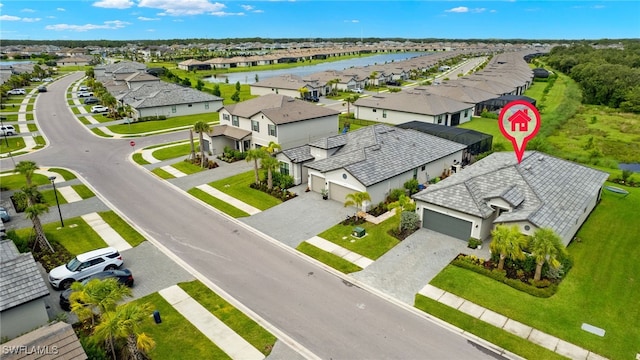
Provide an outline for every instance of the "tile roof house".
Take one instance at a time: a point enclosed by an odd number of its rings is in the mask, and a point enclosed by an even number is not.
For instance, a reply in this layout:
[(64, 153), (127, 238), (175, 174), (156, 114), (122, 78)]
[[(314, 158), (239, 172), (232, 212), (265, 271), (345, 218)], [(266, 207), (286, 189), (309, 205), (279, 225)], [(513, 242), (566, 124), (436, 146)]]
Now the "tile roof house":
[(310, 189), (316, 192), (328, 190), (330, 198), (341, 202), (345, 202), (345, 196), (350, 193), (365, 191), (369, 193), (373, 204), (383, 201), (391, 190), (402, 187), (407, 180), (416, 179), (422, 184), (432, 178), (439, 176), (443, 171), (460, 162), (465, 145), (413, 130), (397, 128), (382, 124), (377, 124), (342, 134), (319, 139), (301, 147), (286, 150), (276, 156), (279, 160), (298, 167), (293, 176), (307, 182)]
[(287, 96), (273, 94), (269, 94), (224, 107), (220, 111), (220, 125), (214, 127), (205, 146), (214, 154), (221, 154), (225, 146), (236, 150), (245, 151), (255, 148), (267, 146), (272, 141), (277, 143), (284, 149), (299, 146), (317, 138), (336, 134), (338, 130), (338, 111)]
[(177, 116), (199, 114), (211, 114), (218, 111), (222, 108), (222, 98), (191, 88), (165, 82), (147, 82), (135, 88), (123, 90), (113, 96), (122, 104), (131, 106), (134, 110), (134, 118), (153, 116), (165, 116), (168, 118)]
[(308, 95), (313, 96), (320, 96), (326, 94), (325, 88), (326, 84), (315, 79), (305, 78), (295, 75), (282, 75), (267, 78), (254, 83), (250, 85), (251, 94), (259, 96), (270, 94), (276, 94), (288, 96), (294, 98), (300, 98), (301, 96), (300, 89), (305, 88), (308, 90)]
[(470, 121), (473, 114), (474, 105), (450, 98), (423, 91), (409, 90), (395, 93), (378, 94), (368, 97), (361, 97), (354, 103), (355, 109), (355, 117), (359, 119), (366, 119), (395, 125), (415, 120), (429, 123), (453, 126)]
[(82, 360), (87, 359), (87, 355), (84, 350), (72, 326), (63, 322), (53, 322), (5, 343), (2, 345), (4, 349), (2, 359), (4, 360), (39, 359), (44, 360), (53, 359), (76, 360)]
[(0, 337), (10, 339), (41, 326), (49, 321), (44, 300), (49, 293), (47, 286), (31, 253), (20, 253), (12, 240), (2, 240), (0, 244)]
[(516, 157), (510, 152), (495, 153), (485, 158), (414, 195), (418, 211), (424, 227), (466, 241), (470, 238), (486, 239), (497, 224), (516, 225), (524, 235), (531, 235), (539, 228), (552, 228), (562, 239), (567, 246), (599, 200), (602, 187), (608, 177), (607, 173), (539, 152), (525, 152), (522, 162), (518, 164)]

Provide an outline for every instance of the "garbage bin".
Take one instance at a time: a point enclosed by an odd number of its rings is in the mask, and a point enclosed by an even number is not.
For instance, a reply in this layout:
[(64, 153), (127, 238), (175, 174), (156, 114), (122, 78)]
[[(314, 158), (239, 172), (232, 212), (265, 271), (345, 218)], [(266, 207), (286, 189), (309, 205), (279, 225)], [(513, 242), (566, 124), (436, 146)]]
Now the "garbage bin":
[(354, 227), (352, 235), (356, 237), (363, 237), (366, 233), (365, 229), (361, 227)]
[(156, 309), (153, 313), (153, 317), (156, 324), (160, 324), (162, 322), (159, 311), (157, 310)]

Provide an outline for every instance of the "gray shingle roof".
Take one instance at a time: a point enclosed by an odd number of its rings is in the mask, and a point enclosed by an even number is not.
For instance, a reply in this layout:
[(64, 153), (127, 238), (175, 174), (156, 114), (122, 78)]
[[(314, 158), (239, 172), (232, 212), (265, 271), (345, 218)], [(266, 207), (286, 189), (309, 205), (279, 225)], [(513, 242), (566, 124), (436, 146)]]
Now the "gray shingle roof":
[(340, 113), (335, 110), (321, 106), (315, 105), (305, 101), (282, 95), (276, 94), (268, 94), (225, 107), (231, 114), (244, 118), (250, 118), (261, 111), (270, 121), (277, 125), (331, 116), (336, 116)]
[(343, 168), (364, 185), (369, 186), (388, 179), (439, 159), (464, 149), (464, 145), (413, 130), (397, 128), (382, 124), (378, 124), (336, 136), (346, 140), (344, 145), (332, 156), (325, 159), (314, 161), (305, 166), (323, 172)]
[(162, 82), (156, 83), (148, 83), (134, 89), (132, 89), (116, 96), (117, 99), (121, 100), (137, 109), (184, 104), (221, 101), (222, 98), (190, 88), (184, 87), (174, 84)]
[(487, 204), (487, 199), (498, 196), (517, 207), (512, 211), (502, 213), (495, 221), (496, 223), (526, 220), (539, 227), (551, 228), (560, 236), (565, 239), (570, 236), (569, 232), (583, 214), (588, 205), (597, 194), (608, 177), (607, 173), (538, 152), (526, 152), (522, 161), (519, 165), (512, 152), (495, 153), (415, 195), (416, 199), (484, 218), (489, 218), (494, 212)]
[(449, 98), (422, 91), (409, 90), (395, 93), (376, 94), (375, 96), (359, 98), (353, 105), (372, 108), (393, 110), (398, 111), (429, 115), (433, 116), (450, 113), (454, 113), (473, 108), (473, 105)]
[(314, 158), (311, 154), (309, 145), (305, 145), (296, 147), (283, 150), (282, 153), (294, 163), (301, 163), (310, 160)]
[(49, 294), (48, 289), (31, 253), (20, 254), (12, 240), (4, 240), (0, 242), (1, 260), (0, 273), (0, 311), (4, 311), (28, 302), (45, 296)]

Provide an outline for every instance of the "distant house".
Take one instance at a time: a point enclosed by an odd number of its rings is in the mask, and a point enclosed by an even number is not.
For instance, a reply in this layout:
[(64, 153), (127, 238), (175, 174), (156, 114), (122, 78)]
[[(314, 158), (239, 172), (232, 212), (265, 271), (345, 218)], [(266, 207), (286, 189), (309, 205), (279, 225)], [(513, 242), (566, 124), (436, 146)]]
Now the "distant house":
[(87, 355), (84, 350), (72, 326), (64, 322), (53, 322), (7, 342), (2, 345), (4, 349), (2, 359), (7, 360), (50, 359), (83, 360), (87, 359)]
[(305, 88), (309, 96), (320, 96), (326, 94), (325, 84), (313, 79), (303, 79), (302, 77), (294, 75), (284, 75), (280, 76), (274, 76), (257, 82), (250, 85), (251, 94), (259, 96), (270, 94), (276, 94), (288, 96), (294, 98), (301, 98), (301, 89)]
[(550, 228), (558, 234), (567, 246), (580, 227), (599, 201), (602, 187), (608, 177), (607, 173), (542, 153), (534, 151), (525, 153), (520, 164), (512, 152), (494, 153), (414, 195), (418, 212), (421, 218), (423, 227), (466, 241), (471, 237), (482, 239), (488, 238), (495, 226), (500, 224), (517, 226), (524, 235), (531, 235), (539, 228)]
[(0, 338), (6, 338), (11, 339), (46, 324), (49, 320), (44, 299), (50, 293), (31, 253), (20, 253), (12, 240), (2, 240), (0, 244), (0, 258), (2, 265), (0, 269)]
[(189, 59), (178, 63), (178, 68), (186, 71), (201, 70), (207, 70), (211, 69), (211, 65), (209, 63), (200, 61), (193, 59)]
[(309, 188), (316, 192), (328, 191), (330, 198), (343, 203), (347, 194), (365, 191), (369, 193), (373, 204), (383, 201), (393, 189), (402, 188), (404, 183), (412, 178), (423, 184), (439, 175), (461, 161), (464, 145), (413, 130), (397, 128), (382, 124), (377, 124), (346, 133), (319, 139), (301, 147), (284, 151), (278, 155), (278, 159), (293, 168), (294, 179), (300, 178), (303, 182), (307, 181)]
[(453, 126), (470, 121), (473, 114), (474, 105), (422, 91), (411, 90), (394, 93), (377, 94), (369, 97), (361, 97), (354, 104), (356, 118), (376, 121), (395, 125), (415, 120), (429, 123)]
[(59, 66), (87, 66), (91, 64), (92, 58), (84, 57), (67, 57), (62, 59), (56, 60), (56, 65)]
[(272, 141), (279, 144), (283, 149), (299, 146), (317, 138), (336, 134), (338, 130), (338, 111), (320, 106), (284, 95), (269, 94), (232, 105), (226, 106), (220, 110), (220, 125), (214, 127), (210, 135), (209, 150), (215, 154), (222, 153), (225, 146), (242, 151), (246, 151), (253, 148), (267, 146)]

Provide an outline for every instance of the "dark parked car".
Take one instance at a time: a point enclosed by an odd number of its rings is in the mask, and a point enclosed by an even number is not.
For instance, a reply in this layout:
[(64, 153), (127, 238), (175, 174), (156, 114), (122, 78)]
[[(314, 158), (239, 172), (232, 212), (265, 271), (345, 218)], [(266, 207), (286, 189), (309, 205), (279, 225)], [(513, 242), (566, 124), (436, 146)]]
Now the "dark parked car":
[[(84, 280), (83, 283), (84, 284), (94, 279), (102, 279), (113, 278), (117, 279), (120, 283), (125, 285), (131, 287), (133, 286), (134, 280), (132, 273), (129, 269), (122, 269), (118, 270), (110, 270), (101, 272), (94, 275)], [(66, 289), (60, 294), (60, 298), (59, 303), (63, 310), (70, 311), (70, 297), (72, 292), (73, 294), (73, 289)]]
[(393, 81), (389, 81), (385, 84), (392, 86), (401, 86), (401, 82), (400, 81), (392, 80)]
[(6, 208), (2, 207), (0, 207), (0, 216), (2, 223), (7, 222), (11, 220), (11, 218)]
[(319, 98), (316, 96), (311, 96), (305, 99), (306, 100), (312, 102), (319, 102)]
[(99, 99), (94, 97), (89, 97), (84, 100), (84, 104), (95, 104), (99, 103)]
[(38, 92), (47, 92), (47, 90), (46, 86), (42, 85), (37, 88)]

